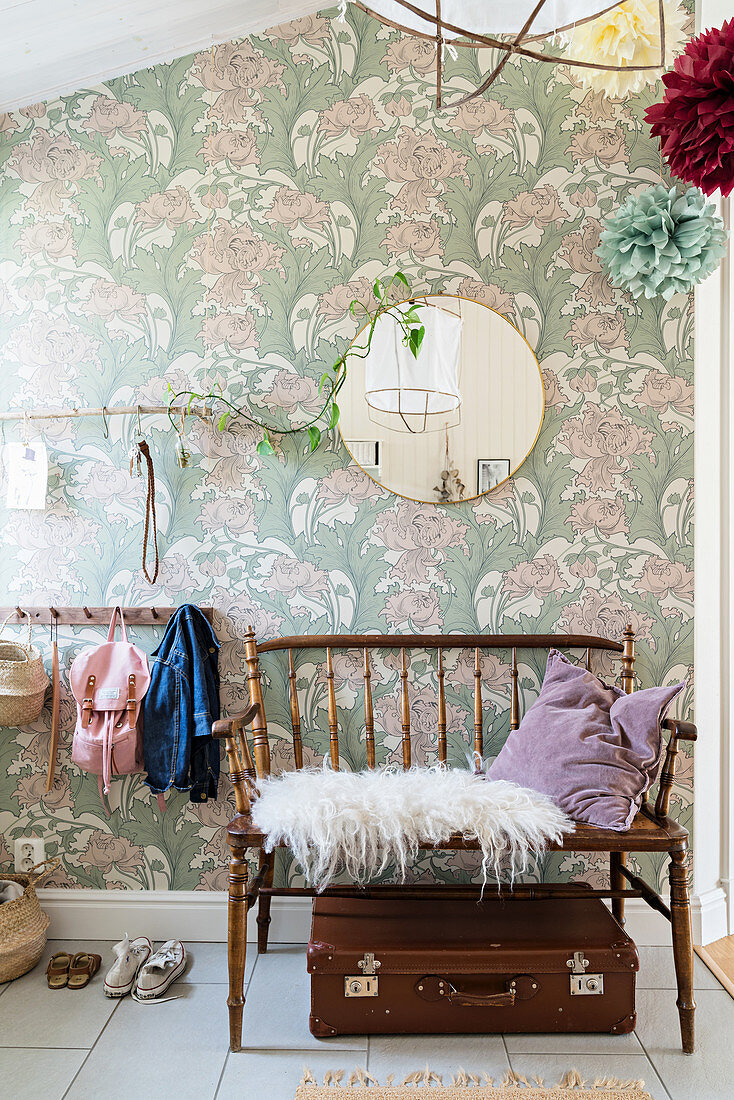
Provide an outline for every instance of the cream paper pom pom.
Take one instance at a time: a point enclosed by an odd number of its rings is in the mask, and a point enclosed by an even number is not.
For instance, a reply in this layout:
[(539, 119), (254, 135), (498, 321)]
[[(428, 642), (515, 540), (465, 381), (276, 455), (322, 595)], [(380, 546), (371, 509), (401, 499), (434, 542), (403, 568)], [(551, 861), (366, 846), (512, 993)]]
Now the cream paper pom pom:
[[(654, 65), (660, 61), (660, 29), (658, 0), (627, 0), (593, 20), (581, 24), (563, 33), (562, 38), (574, 61), (585, 61), (626, 67)], [(665, 71), (659, 67), (642, 71), (610, 71), (588, 68), (577, 68), (573, 70), (582, 85), (615, 98), (638, 92), (648, 84), (654, 84)], [(663, 6), (665, 22), (665, 54), (666, 68), (672, 65), (673, 60), (682, 49), (686, 41), (683, 28), (688, 18), (687, 12), (673, 0), (664, 0)]]

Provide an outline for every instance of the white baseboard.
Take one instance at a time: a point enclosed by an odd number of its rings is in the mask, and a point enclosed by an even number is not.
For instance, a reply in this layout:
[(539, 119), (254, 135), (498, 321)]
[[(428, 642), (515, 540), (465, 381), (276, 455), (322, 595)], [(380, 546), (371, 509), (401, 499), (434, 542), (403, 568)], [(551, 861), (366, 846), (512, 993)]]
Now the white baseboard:
[(694, 906), (698, 905), (700, 916), (700, 928), (697, 936), (694, 923), (694, 942), (698, 945), (704, 946), (728, 935), (727, 904), (727, 898), (725, 890), (719, 886), (694, 896)]
[[(226, 892), (188, 891), (123, 891), (115, 890), (42, 888), (37, 891), (42, 907), (50, 917), (49, 938), (98, 939), (119, 939), (127, 931), (131, 936), (146, 935), (153, 940), (176, 938), (186, 941), (227, 942), (227, 896)], [(276, 898), (272, 898), (271, 909), (272, 922), (270, 936), (273, 942), (302, 943), (309, 940), (311, 898)], [(257, 939), (256, 907), (248, 913), (248, 940)]]
[[(191, 941), (225, 942), (227, 935), (226, 894), (222, 892), (164, 891), (73, 890), (51, 888), (38, 890), (42, 906), (51, 918), (49, 937), (63, 939), (118, 939), (127, 931), (131, 936), (146, 935), (155, 940), (174, 938)], [(309, 898), (276, 898), (272, 899), (272, 922), (270, 935), (272, 942), (303, 943), (309, 939), (311, 903)], [(695, 944), (707, 944), (726, 934), (726, 904), (723, 890), (717, 889), (693, 898), (693, 934)], [(639, 946), (670, 945), (670, 926), (663, 916), (650, 909), (642, 899), (632, 899), (626, 903), (626, 929)], [(255, 910), (251, 910), (248, 919), (248, 939), (256, 939)]]

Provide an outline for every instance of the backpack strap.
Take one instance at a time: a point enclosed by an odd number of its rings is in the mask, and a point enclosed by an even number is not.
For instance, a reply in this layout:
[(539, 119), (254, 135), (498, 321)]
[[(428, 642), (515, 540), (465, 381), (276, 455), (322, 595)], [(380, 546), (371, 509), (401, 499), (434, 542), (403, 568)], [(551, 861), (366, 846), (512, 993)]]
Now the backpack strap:
[(105, 715), (103, 733), (102, 758), (102, 772), (103, 788), (104, 794), (108, 794), (110, 789), (112, 761), (113, 716), (113, 712), (107, 711)]
[(135, 674), (128, 675), (128, 696), (126, 710), (121, 713), (120, 717), (115, 726), (116, 729), (120, 729), (124, 723), (125, 714), (127, 714), (128, 726), (131, 730), (135, 724), (136, 697), (135, 693), (136, 679)]
[(109, 642), (114, 641), (116, 620), (119, 615), (121, 633), (122, 642), (128, 642), (126, 627), (121, 607), (118, 604), (113, 611), (108, 632), (107, 641)]
[(96, 675), (90, 674), (87, 681), (82, 707), (82, 727), (91, 725), (93, 716), (94, 694), (94, 688), (96, 681)]

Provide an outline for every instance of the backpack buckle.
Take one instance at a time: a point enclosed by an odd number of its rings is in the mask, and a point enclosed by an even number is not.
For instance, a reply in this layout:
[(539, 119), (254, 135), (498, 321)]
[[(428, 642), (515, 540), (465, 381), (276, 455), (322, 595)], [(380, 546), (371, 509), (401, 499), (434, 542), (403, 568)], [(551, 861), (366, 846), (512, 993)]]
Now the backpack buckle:
[(94, 688), (96, 681), (95, 675), (90, 675), (87, 682), (84, 700), (82, 706), (82, 726), (87, 725), (91, 725), (93, 717), (94, 696)]
[[(127, 709), (128, 725), (131, 730), (134, 725), (135, 712), (136, 708), (136, 702), (135, 691), (136, 679), (134, 674), (130, 674), (128, 678), (128, 697), (126, 711)], [(121, 718), (120, 724), (123, 722)]]

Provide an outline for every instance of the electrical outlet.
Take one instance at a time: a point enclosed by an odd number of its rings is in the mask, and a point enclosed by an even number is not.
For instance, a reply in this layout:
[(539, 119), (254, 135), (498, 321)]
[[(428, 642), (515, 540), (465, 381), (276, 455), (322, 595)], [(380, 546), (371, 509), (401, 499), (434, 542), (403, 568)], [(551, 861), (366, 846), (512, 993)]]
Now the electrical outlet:
[(31, 868), (45, 859), (45, 842), (43, 838), (31, 837), (22, 837), (15, 840), (14, 845), (14, 864), (16, 873), (28, 873)]

